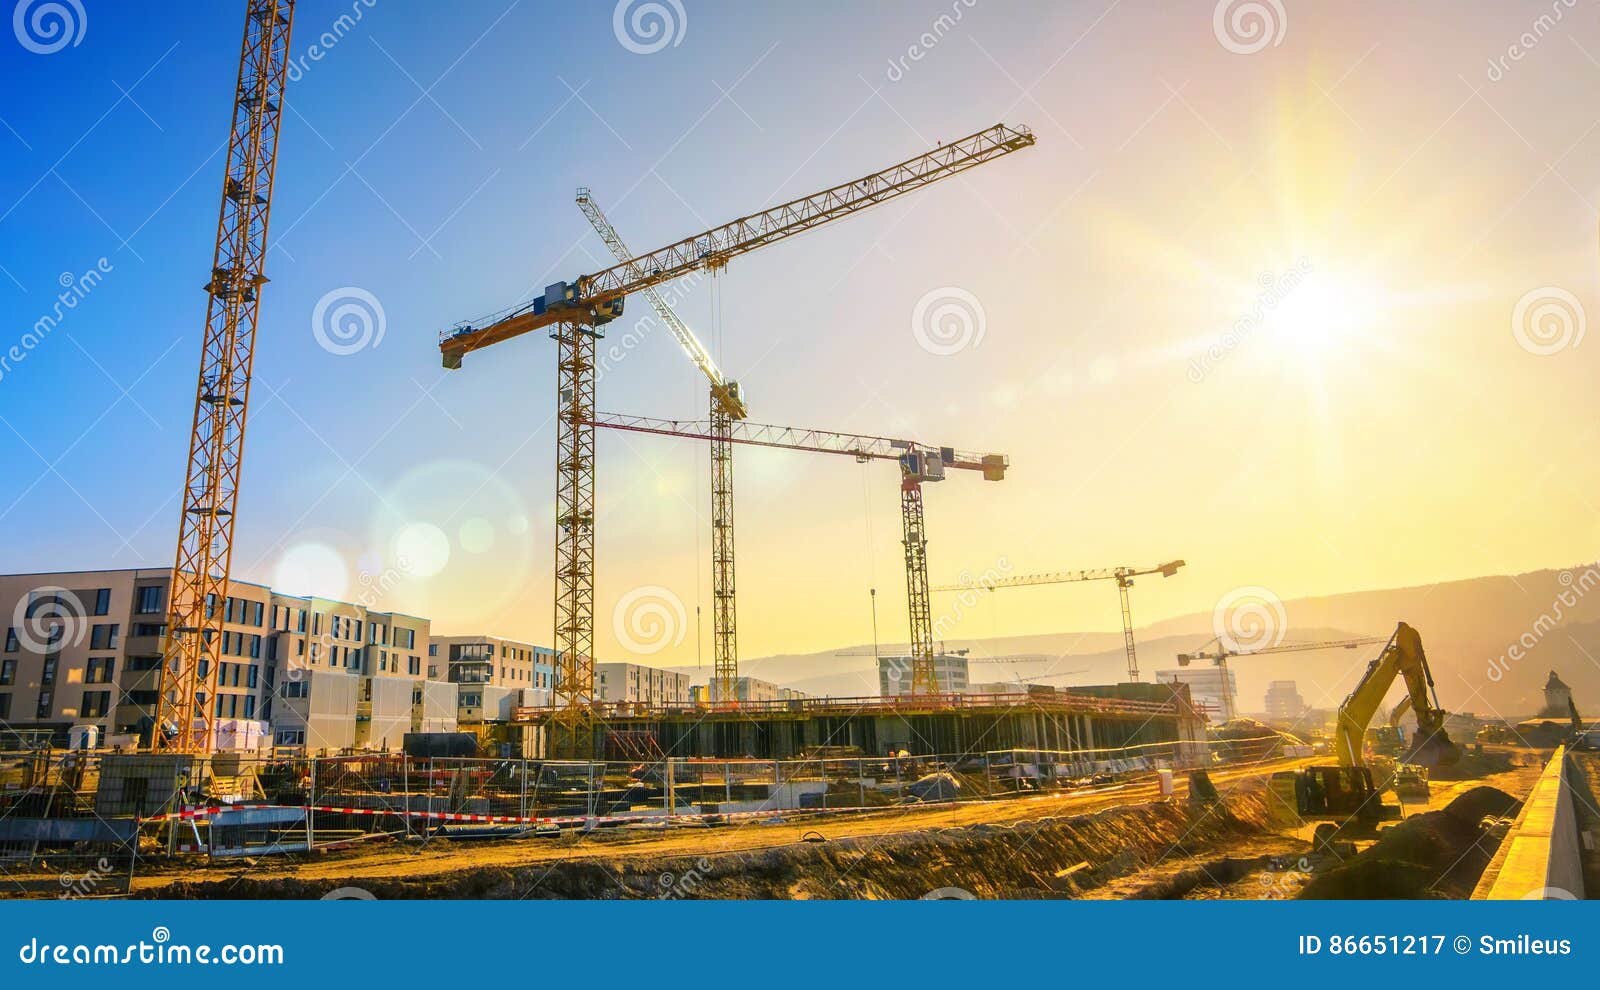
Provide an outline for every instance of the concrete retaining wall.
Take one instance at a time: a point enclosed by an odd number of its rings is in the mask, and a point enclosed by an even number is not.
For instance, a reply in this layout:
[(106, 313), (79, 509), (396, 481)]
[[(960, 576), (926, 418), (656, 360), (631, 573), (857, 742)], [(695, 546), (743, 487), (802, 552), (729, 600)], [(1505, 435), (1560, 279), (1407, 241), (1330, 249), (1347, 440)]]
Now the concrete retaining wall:
[(1579, 899), (1584, 897), (1582, 848), (1565, 747), (1558, 748), (1525, 801), (1523, 810), (1504, 840), (1496, 856), (1472, 897), (1476, 900), (1548, 899)]

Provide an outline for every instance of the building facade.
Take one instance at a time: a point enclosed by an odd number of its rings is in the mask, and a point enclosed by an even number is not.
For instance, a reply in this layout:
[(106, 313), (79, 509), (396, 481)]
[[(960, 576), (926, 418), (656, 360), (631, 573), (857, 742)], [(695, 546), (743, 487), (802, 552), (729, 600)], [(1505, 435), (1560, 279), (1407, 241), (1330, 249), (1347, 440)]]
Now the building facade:
[(687, 706), (692, 702), (691, 677), (687, 674), (671, 670), (624, 662), (604, 662), (595, 664), (595, 689), (597, 700), (605, 702), (622, 702), (661, 706)]
[(1159, 670), (1155, 673), (1157, 681), (1165, 683), (1183, 683), (1189, 685), (1193, 702), (1204, 710), (1212, 721), (1224, 721), (1237, 716), (1236, 693), (1236, 680), (1232, 670), (1220, 665), (1209, 665)]
[[(399, 748), (405, 731), (454, 729), (454, 697), (443, 701), (448, 685), (430, 684), (424, 670), (429, 644), (429, 620), (374, 610), (365, 604), (283, 595), (261, 585), (234, 580), (228, 597), (207, 607), (224, 615), (222, 658), (213, 697), (201, 699), (215, 717), (222, 744), (304, 746), (308, 751)], [(12, 734), (66, 746), (70, 733), (92, 727), (98, 744), (136, 746), (152, 729), (157, 704), (171, 570), (164, 568), (0, 575), (0, 614), (10, 615), (0, 666), (0, 720)]]
[[(912, 694), (912, 661), (909, 655), (878, 657), (878, 669), (881, 698), (891, 698)], [(970, 689), (968, 660), (963, 654), (939, 654), (934, 657), (936, 682), (940, 693), (967, 693)]]
[(524, 642), (481, 634), (441, 636), (433, 638), (428, 661), (431, 677), (437, 673), (458, 687), (457, 720), (463, 724), (509, 721), (514, 707), (548, 705), (556, 677), (555, 656), (553, 649)]
[(1305, 712), (1307, 706), (1298, 691), (1296, 682), (1292, 680), (1277, 680), (1269, 683), (1264, 702), (1264, 710), (1269, 721), (1278, 722), (1294, 722)]

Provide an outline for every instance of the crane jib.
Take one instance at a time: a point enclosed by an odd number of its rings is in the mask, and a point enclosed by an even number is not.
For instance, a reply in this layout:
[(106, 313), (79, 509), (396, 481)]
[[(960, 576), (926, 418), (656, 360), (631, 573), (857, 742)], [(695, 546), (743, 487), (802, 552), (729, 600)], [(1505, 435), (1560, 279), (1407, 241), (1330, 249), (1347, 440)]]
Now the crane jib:
[(510, 310), (482, 326), (462, 324), (443, 332), (439, 343), (446, 367), (459, 367), (461, 354), (560, 322), (599, 326), (621, 314), (621, 298), (698, 270), (721, 268), (732, 258), (847, 215), (864, 210), (986, 162), (1033, 145), (1036, 139), (1027, 128), (996, 125), (869, 175), (747, 216), (588, 275), (550, 286), (540, 298)]

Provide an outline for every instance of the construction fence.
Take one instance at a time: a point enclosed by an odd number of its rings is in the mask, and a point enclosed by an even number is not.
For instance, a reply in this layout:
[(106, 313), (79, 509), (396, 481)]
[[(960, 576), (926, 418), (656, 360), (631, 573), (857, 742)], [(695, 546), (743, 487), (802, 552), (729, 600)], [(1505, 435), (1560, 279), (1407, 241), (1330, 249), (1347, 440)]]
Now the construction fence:
[(1169, 742), (1090, 751), (1005, 750), (950, 756), (823, 756), (786, 760), (716, 760), (670, 756), (624, 762), (412, 757), (402, 754), (360, 754), (330, 757), (226, 756), (209, 760), (86, 753), (0, 754), (0, 893), (53, 891), (60, 896), (113, 896), (125, 889), (139, 859), (199, 853), (217, 859), (336, 848), (386, 840), (481, 839), (621, 827), (703, 826), (782, 816), (859, 813), (905, 806), (996, 800), (1043, 792), (1086, 792), (1145, 784), (1187, 770), (1301, 755), (1279, 737), (1209, 742)]

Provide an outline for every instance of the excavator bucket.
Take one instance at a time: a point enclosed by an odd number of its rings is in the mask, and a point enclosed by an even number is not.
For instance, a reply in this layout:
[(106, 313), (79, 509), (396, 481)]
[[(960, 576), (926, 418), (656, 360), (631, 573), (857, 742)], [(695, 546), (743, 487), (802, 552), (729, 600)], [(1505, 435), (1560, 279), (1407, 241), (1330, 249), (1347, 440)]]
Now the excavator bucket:
[(1448, 766), (1458, 762), (1461, 757), (1461, 750), (1450, 738), (1448, 734), (1442, 727), (1430, 733), (1424, 734), (1419, 729), (1410, 748), (1401, 761), (1433, 768)]

